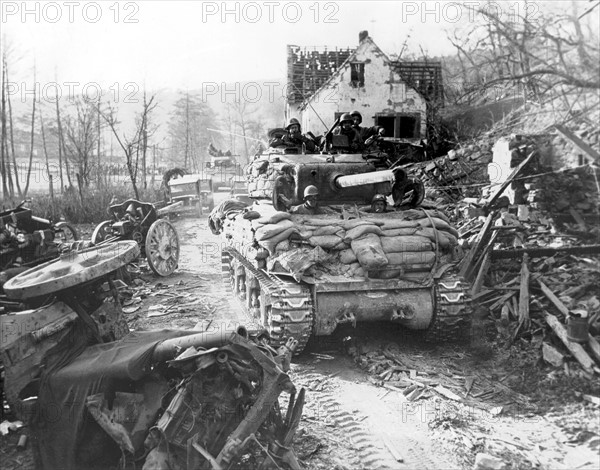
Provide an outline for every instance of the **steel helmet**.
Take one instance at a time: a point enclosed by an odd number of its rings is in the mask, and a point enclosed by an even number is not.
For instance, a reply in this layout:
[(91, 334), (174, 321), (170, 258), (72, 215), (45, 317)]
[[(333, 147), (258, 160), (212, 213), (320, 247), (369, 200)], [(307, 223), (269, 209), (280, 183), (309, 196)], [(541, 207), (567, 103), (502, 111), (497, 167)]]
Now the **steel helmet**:
[(359, 118), (359, 124), (362, 123), (362, 116), (360, 112), (356, 110), (355, 110), (350, 113), (350, 114), (352, 117), (356, 117), (355, 116)]
[(306, 187), (304, 191), (304, 198), (306, 198), (309, 196), (316, 196), (320, 193), (319, 192), (317, 187), (313, 185), (310, 185)]
[(375, 194), (373, 198), (372, 199), (372, 203), (374, 203), (380, 201), (384, 202), (387, 206), (387, 201), (386, 196), (385, 196), (382, 194)]
[(348, 113), (345, 113), (341, 115), (340, 120), (340, 124), (346, 121), (353, 122), (353, 120), (352, 116)]
[(290, 127), (294, 125), (298, 125), (301, 129), (301, 125), (297, 118), (292, 118), (290, 119), (289, 119), (288, 123), (285, 129), (288, 130), (289, 130)]

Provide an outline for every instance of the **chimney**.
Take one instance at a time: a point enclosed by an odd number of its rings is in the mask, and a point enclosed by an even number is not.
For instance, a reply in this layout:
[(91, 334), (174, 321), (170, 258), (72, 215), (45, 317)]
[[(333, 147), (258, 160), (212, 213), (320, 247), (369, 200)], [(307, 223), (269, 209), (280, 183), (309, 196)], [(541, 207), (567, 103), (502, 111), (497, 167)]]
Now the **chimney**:
[(359, 32), (359, 44), (368, 37), (368, 31), (366, 30)]

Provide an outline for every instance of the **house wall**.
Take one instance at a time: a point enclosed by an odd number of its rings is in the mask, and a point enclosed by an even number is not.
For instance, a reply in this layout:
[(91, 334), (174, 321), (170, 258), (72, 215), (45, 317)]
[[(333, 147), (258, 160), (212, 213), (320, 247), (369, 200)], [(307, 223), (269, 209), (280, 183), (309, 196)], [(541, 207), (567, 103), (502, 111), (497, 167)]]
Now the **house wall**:
[(329, 128), (335, 120), (335, 113), (357, 110), (363, 115), (363, 126), (373, 126), (375, 114), (411, 113), (420, 115), (420, 130), (422, 139), (426, 136), (426, 103), (423, 97), (414, 90), (403, 83), (399, 75), (388, 66), (387, 58), (371, 40), (367, 38), (361, 42), (356, 52), (356, 57), (351, 58), (352, 62), (364, 62), (364, 87), (351, 87), (351, 67), (349, 62), (333, 75), (333, 79), (311, 97), (308, 103), (296, 108), (290, 108), (290, 117), (297, 116), (302, 122), (303, 132), (311, 131), (316, 135), (322, 134), (324, 130), (321, 118)]

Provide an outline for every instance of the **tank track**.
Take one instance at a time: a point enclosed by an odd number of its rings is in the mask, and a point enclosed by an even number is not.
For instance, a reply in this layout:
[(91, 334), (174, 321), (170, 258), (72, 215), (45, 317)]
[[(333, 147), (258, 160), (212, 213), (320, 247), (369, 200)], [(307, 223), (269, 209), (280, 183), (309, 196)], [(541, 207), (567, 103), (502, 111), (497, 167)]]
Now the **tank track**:
[[(271, 336), (270, 344), (276, 348), (285, 344), (287, 339), (291, 337), (298, 341), (294, 355), (300, 354), (306, 346), (312, 334), (315, 319), (311, 291), (305, 286), (297, 283), (284, 280), (279, 276), (273, 275), (255, 267), (235, 249), (226, 247), (222, 251), (222, 274), (224, 282), (231, 285), (233, 278), (231, 271), (231, 257), (235, 258), (240, 264), (258, 280), (260, 287), (262, 298), (267, 299), (269, 304), (264, 307), (269, 308), (266, 323), (260, 318), (256, 318), (267, 330)], [(243, 301), (235, 296), (245, 312), (251, 314)]]
[(472, 318), (473, 312), (471, 299), (469, 291), (470, 286), (461, 279), (452, 275), (448, 275), (443, 278), (435, 281), (433, 288), (435, 299), (435, 310), (433, 322), (425, 333), (425, 339), (429, 342), (449, 342), (464, 341), (469, 338), (471, 331)]

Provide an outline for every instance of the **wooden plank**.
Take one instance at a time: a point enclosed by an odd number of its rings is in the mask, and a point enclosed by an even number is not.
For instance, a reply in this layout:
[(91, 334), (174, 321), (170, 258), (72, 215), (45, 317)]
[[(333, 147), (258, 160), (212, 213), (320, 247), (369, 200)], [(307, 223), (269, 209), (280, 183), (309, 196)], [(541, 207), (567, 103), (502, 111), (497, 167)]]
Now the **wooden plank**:
[(400, 463), (404, 462), (404, 457), (388, 436), (384, 436), (383, 441), (385, 445), (392, 455), (395, 460)]
[(484, 278), (488, 271), (491, 264), (491, 255), (490, 250), (486, 250), (485, 254), (478, 273), (472, 288), (471, 294), (474, 296), (479, 293), (483, 285)]
[(593, 373), (594, 361), (587, 353), (579, 343), (569, 341), (566, 330), (557, 317), (544, 311), (545, 319), (546, 321), (553, 330), (586, 372)]
[(555, 125), (556, 130), (566, 139), (575, 145), (580, 151), (584, 153), (584, 157), (591, 163), (597, 163), (600, 159), (600, 154), (597, 152), (585, 142), (564, 126), (560, 125)]
[(596, 361), (600, 362), (600, 344), (590, 333), (588, 341), (588, 345), (593, 356), (595, 357)]
[(494, 207), (495, 203), (514, 179), (533, 158), (538, 152), (534, 150), (516, 167), (513, 170), (506, 180), (500, 186), (498, 190), (490, 199), (485, 206), (485, 207), (489, 208)]
[(585, 232), (587, 229), (585, 222), (581, 215), (578, 211), (573, 208), (570, 208), (569, 211), (574, 220), (576, 221), (578, 225), (580, 230)]
[(538, 283), (542, 291), (546, 296), (559, 311), (567, 318), (569, 314), (569, 310), (539, 278)]
[(491, 236), (491, 228), (493, 225), (494, 217), (494, 213), (490, 213), (475, 240), (473, 246), (461, 263), (460, 268), (459, 275), (470, 281), (474, 268), (474, 262), (478, 257), (482, 249), (486, 246), (490, 236)]
[(519, 299), (519, 307), (518, 311), (519, 321), (519, 325), (518, 329), (522, 328), (526, 329), (530, 328), (529, 306), (529, 283), (530, 275), (528, 267), (528, 255), (524, 253), (521, 270), (521, 279)]
[(596, 254), (600, 253), (600, 245), (581, 245), (583, 246), (567, 247), (557, 247), (553, 248), (547, 247), (542, 248), (538, 247), (512, 249), (492, 250), (492, 260), (503, 259), (508, 259), (521, 258), (524, 253), (528, 253), (531, 258), (548, 257), (552, 256), (558, 253), (569, 254)]

